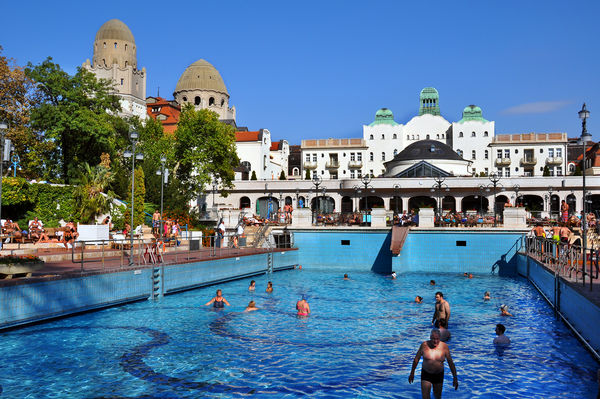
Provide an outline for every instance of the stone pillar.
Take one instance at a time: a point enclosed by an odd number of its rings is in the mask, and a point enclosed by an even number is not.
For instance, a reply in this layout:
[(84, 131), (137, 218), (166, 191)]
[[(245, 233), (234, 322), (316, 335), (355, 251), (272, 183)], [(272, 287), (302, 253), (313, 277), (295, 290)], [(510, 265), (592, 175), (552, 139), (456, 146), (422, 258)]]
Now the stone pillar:
[(419, 211), (419, 227), (431, 228), (434, 227), (435, 214), (435, 210), (432, 208), (421, 208)]
[(402, 209), (403, 211), (406, 210), (408, 214), (410, 212), (409, 205), (409, 197), (402, 197)]
[(462, 201), (464, 197), (456, 197), (455, 195), (454, 200), (455, 198), (456, 211), (460, 213), (461, 211), (462, 213)]
[(298, 227), (302, 228), (307, 227), (312, 227), (312, 213), (310, 208), (297, 208), (292, 213), (292, 227)]
[(504, 223), (504, 228), (527, 228), (526, 212), (525, 208), (521, 207), (510, 207), (504, 209), (503, 217)]
[(382, 208), (374, 208), (371, 212), (371, 227), (384, 228), (386, 227), (386, 216), (387, 212), (386, 209)]

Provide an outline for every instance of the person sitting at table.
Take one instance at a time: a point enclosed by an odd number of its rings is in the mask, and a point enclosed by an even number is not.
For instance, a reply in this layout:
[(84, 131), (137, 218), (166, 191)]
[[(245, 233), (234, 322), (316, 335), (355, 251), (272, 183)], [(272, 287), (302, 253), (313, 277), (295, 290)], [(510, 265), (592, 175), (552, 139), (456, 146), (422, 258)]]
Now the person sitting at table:
[(7, 219), (4, 226), (5, 228), (5, 233), (10, 236), (7, 240), (6, 242), (10, 242), (10, 238), (13, 237), (11, 238), (19, 239), (23, 237), (23, 235), (21, 231), (21, 229), (17, 222), (13, 222), (12, 220), (8, 219)]
[(40, 222), (36, 216), (31, 222), (30, 220), (28, 230), (28, 235), (30, 239), (39, 239), (44, 230), (43, 229), (43, 225), (41, 221)]

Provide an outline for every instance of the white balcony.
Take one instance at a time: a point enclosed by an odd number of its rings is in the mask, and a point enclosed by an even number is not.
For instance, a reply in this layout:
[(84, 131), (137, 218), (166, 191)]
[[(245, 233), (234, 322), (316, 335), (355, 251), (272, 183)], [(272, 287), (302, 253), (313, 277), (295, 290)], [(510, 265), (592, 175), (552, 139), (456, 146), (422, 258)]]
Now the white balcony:
[(349, 161), (348, 164), (348, 168), (352, 169), (361, 168), (362, 168), (363, 164), (362, 161)]
[(551, 165), (562, 165), (563, 163), (563, 158), (561, 157), (550, 157), (546, 158), (546, 164)]
[(511, 158), (497, 158), (495, 161), (495, 165), (498, 166), (509, 166), (511, 163)]
[(528, 166), (536, 165), (537, 163), (537, 159), (534, 157), (523, 157), (520, 162), (522, 166)]
[(304, 169), (312, 170), (317, 168), (317, 162), (315, 162), (305, 161), (303, 165)]
[(336, 160), (330, 160), (330, 161), (326, 163), (326, 169), (335, 169), (339, 168), (339, 162)]

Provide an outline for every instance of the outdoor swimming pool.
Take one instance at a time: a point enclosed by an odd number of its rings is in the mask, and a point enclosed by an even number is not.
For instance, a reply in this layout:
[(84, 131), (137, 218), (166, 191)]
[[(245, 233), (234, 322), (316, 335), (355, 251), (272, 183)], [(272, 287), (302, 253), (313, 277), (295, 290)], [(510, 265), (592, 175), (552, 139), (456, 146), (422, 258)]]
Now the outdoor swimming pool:
[[(596, 391), (595, 375), (598, 365), (553, 313), (536, 291), (523, 280), (478, 274), (471, 280), (455, 274), (403, 274), (396, 280), (367, 271), (349, 270), (351, 281), (344, 281), (339, 269), (305, 269), (257, 277), (257, 291), (253, 294), (246, 291), (250, 278), (168, 296), (157, 302), (141, 302), (2, 333), (3, 355), (0, 359), (1, 397), (14, 398), (38, 397), (111, 398), (275, 397), (298, 398), (308, 395), (319, 398), (420, 397), (419, 366), (415, 383), (407, 383), (412, 360), (419, 344), (429, 336), (435, 291), (441, 290), (453, 308), (449, 326), (453, 336), (449, 344), (458, 371), (459, 391), (452, 391), (450, 371), (446, 365), (445, 397), (468, 398), (572, 398), (593, 397)], [(502, 353), (497, 352), (492, 344), (495, 323), (506, 324), (508, 335), (514, 343)], [(217, 286), (232, 305), (221, 312), (202, 305), (213, 297)], [(295, 302), (305, 293), (313, 313), (309, 318), (299, 319), (295, 316)], [(502, 302), (508, 304), (515, 318), (502, 318), (497, 309)], [(251, 298), (256, 301), (260, 311), (242, 313)], [(274, 294), (264, 293), (268, 278), (274, 282)], [(482, 297), (485, 290), (491, 291), (492, 301), (484, 302)], [(424, 304), (413, 303), (416, 294), (424, 297)], [(429, 279), (436, 279), (437, 286), (429, 286)]]

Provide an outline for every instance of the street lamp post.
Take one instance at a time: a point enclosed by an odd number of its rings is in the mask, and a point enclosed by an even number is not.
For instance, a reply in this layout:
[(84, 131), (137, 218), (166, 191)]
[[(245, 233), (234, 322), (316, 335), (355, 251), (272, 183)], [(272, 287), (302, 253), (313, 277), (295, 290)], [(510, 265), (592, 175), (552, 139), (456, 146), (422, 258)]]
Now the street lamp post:
[(437, 192), (438, 201), (437, 204), (438, 221), (441, 221), (442, 217), (443, 206), (442, 201), (442, 189), (449, 193), (449, 188), (445, 182), (445, 177), (440, 175), (433, 177), (435, 182), (431, 189), (432, 192)]
[[(578, 113), (580, 119), (582, 119), (582, 132), (581, 139), (583, 150), (582, 179), (583, 209), (582, 223), (583, 245), (583, 253), (584, 257), (583, 266), (583, 285), (585, 286), (586, 263), (587, 231), (587, 221), (586, 204), (587, 200), (586, 183), (586, 146), (587, 142), (591, 141), (592, 137), (587, 131), (586, 125), (586, 121), (590, 113), (587, 109), (585, 102), (582, 108)], [(592, 289), (591, 266), (590, 267), (590, 290)]]
[(393, 187), (394, 191), (395, 213), (397, 216), (398, 214), (398, 193), (401, 187), (397, 184), (396, 183)]
[(135, 131), (131, 131), (129, 136), (131, 141), (131, 151), (125, 151), (123, 155), (126, 158), (132, 157), (131, 182), (131, 220), (130, 229), (131, 227), (130, 236), (130, 255), (129, 264), (130, 266), (134, 264), (134, 247), (133, 249), (134, 241), (134, 198), (135, 167), (135, 159), (143, 160), (143, 154), (139, 153), (136, 153), (136, 147), (138, 143), (139, 134)]
[(365, 202), (365, 212), (367, 212), (369, 208), (368, 207), (368, 200), (369, 188), (371, 193), (375, 192), (374, 188), (370, 185), (372, 178), (370, 174), (366, 174), (361, 177), (361, 182), (364, 186)]
[[(7, 124), (3, 122), (0, 122), (0, 229), (1, 227), (2, 220), (1, 216), (2, 194), (3, 169), (4, 157), (3, 149), (5, 136), (8, 128)], [(2, 247), (2, 243), (0, 241), (0, 248)]]
[(164, 231), (163, 220), (163, 193), (165, 180), (168, 178), (168, 171), (165, 166), (166, 166), (166, 157), (163, 155), (160, 159), (161, 165), (160, 169), (155, 173), (161, 176), (161, 193), (160, 216), (160, 224), (159, 228), (161, 241), (162, 240)]
[(20, 162), (20, 158), (18, 154), (14, 153), (15, 154), (11, 155), (10, 162), (11, 160), (13, 171), (13, 177), (16, 177), (16, 172), (19, 166)]
[(497, 205), (496, 201), (497, 193), (497, 187), (501, 178), (500, 177), (496, 172), (492, 172), (488, 177), (494, 189), (494, 206), (493, 204), (494, 212), (494, 227), (497, 227)]
[(316, 221), (315, 215), (317, 207), (321, 208), (320, 205), (321, 205), (319, 199), (319, 187), (322, 183), (322, 178), (319, 176), (315, 174), (312, 179), (312, 183), (315, 187), (314, 192), (315, 192), (315, 196), (314, 201), (315, 201), (315, 205), (312, 210), (313, 216), (313, 222)]
[(547, 192), (548, 190), (549, 195), (548, 196), (548, 211), (550, 219), (552, 219), (552, 198), (553, 192), (554, 190), (552, 186), (549, 186)]

